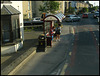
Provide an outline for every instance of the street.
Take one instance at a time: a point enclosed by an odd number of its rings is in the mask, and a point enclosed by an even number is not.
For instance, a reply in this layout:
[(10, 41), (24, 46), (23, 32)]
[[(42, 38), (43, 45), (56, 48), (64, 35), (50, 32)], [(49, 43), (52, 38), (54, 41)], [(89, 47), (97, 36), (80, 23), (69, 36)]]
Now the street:
[[(38, 53), (31, 58), (20, 70), (14, 74), (17, 75), (49, 75), (47, 74), (54, 75), (99, 75), (99, 24), (96, 19), (93, 18), (93, 14), (89, 14), (89, 18), (80, 18), (82, 19), (78, 22), (64, 22), (62, 23), (63, 25), (62, 31), (61, 40), (60, 42), (54, 42), (53, 47), (48, 49), (46, 53)], [(51, 70), (57, 62), (61, 63), (53, 69), (54, 70)], [(70, 31), (74, 31), (76, 33), (72, 35)], [(65, 57), (65, 58), (63, 61), (62, 59)], [(72, 29), (73, 27), (73, 30), (69, 30)], [(50, 70), (52, 71), (48, 72)], [(52, 54), (53, 52), (53, 56)]]
[(65, 72), (65, 75), (99, 75), (99, 27), (98, 25), (100, 24), (97, 24), (97, 20), (92, 18), (92, 14), (91, 16), (90, 14), (88, 19), (82, 19), (82, 21), (78, 23), (77, 24), (75, 31), (79, 32), (75, 35), (74, 47), (73, 45), (72, 55), (71, 58), (70, 63)]

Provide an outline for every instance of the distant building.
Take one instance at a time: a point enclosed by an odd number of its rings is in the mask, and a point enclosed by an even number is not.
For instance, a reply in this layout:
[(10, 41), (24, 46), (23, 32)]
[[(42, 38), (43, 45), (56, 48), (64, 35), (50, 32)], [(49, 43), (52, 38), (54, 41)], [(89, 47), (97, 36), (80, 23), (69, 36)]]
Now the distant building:
[(41, 17), (41, 15), (42, 15), (40, 11), (39, 12), (40, 5), (43, 6), (43, 2), (41, 1), (32, 1), (32, 15), (33, 19), (35, 17)]
[(65, 3), (64, 2), (66, 1), (56, 1), (60, 3), (59, 7), (59, 11), (57, 12), (60, 12), (64, 14), (65, 7)]
[(32, 19), (32, 1), (22, 1), (23, 5), (23, 18), (26, 19)]
[(66, 10), (69, 9), (70, 3), (69, 1), (57, 1), (55, 2), (59, 2), (60, 6), (59, 4), (59, 10), (57, 12), (59, 13), (60, 12), (64, 14), (68, 11)]
[(85, 7), (89, 8), (89, 4), (88, 4), (84, 2), (77, 1), (76, 5), (77, 9), (77, 11), (80, 10)]
[(9, 53), (17, 52), (19, 49), (23, 47), (24, 36), (23, 25), (23, 12), (22, 1), (1, 1), (1, 26), (0, 24), (1, 32), (1, 41), (0, 39), (1, 45), (1, 55)]
[(76, 5), (77, 1), (70, 1), (71, 3), (71, 7), (76, 7)]
[(23, 15), (24, 19), (31, 19), (35, 17), (41, 17), (41, 12), (39, 11), (40, 5), (43, 5), (43, 2), (41, 1), (23, 1)]
[(64, 13), (68, 12), (67, 11), (67, 8), (68, 10), (70, 5), (69, 1), (65, 1), (65, 9)]
[(88, 3), (84, 3), (84, 7), (89, 8), (89, 4)]

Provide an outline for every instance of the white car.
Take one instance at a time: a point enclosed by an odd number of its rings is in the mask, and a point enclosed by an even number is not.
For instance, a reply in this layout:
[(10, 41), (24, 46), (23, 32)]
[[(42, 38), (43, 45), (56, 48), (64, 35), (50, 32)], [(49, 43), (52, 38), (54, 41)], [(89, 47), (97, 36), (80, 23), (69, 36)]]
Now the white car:
[(43, 21), (41, 21), (41, 17), (35, 17), (34, 19), (33, 17), (32, 24), (43, 24)]
[(76, 21), (80, 21), (81, 18), (79, 16), (75, 15), (67, 15), (65, 19), (65, 21), (73, 21), (71, 22)]
[(99, 17), (99, 12), (95, 12), (93, 16), (95, 18)]
[(99, 16), (98, 18), (98, 24), (99, 22)]
[(34, 20), (32, 21), (42, 21), (40, 20), (41, 18), (40, 17), (36, 17), (32, 19)]

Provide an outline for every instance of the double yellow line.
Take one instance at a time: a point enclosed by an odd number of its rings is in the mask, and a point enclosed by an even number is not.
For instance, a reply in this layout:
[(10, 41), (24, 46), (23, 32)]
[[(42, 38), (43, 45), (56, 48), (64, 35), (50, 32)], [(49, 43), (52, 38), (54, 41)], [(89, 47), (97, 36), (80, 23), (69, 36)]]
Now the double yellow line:
[[(68, 67), (68, 63), (65, 63), (63, 68), (60, 74), (61, 75), (65, 75), (66, 69)], [(69, 54), (70, 56), (72, 52), (69, 52)]]
[(60, 75), (64, 75), (65, 73), (65, 71), (68, 65), (66, 62), (65, 64), (60, 74)]

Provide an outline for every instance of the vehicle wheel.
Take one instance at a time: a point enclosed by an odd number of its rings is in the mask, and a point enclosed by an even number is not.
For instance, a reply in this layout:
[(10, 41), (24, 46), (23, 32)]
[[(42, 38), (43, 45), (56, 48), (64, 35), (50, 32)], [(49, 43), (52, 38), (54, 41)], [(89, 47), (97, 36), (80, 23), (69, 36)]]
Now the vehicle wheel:
[(80, 19), (77, 20), (80, 21)]
[(70, 20), (73, 22), (74, 22), (74, 20)]

